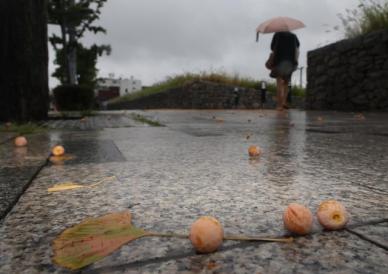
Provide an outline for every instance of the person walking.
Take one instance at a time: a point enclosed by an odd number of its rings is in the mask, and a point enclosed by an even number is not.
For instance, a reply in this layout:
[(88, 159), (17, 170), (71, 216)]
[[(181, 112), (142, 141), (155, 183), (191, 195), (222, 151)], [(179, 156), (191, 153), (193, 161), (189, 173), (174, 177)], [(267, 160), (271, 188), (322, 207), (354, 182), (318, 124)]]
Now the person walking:
[(296, 35), (288, 31), (284, 31), (280, 32), (276, 32), (273, 37), (271, 44), (271, 50), (272, 52), (269, 59), (266, 64), (266, 67), (271, 70), (270, 76), (273, 78), (276, 78), (277, 84), (277, 110), (282, 110), (288, 107), (287, 103), (288, 87), (293, 72), (297, 69), (298, 63), (299, 51), (300, 43)]

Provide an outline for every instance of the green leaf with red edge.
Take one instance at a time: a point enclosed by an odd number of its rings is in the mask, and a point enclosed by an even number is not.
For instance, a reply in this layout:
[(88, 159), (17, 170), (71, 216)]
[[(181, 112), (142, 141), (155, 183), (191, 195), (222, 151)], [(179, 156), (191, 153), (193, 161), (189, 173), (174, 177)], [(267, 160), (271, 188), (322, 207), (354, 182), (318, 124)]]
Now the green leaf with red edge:
[(131, 223), (131, 215), (128, 210), (123, 212), (110, 214), (97, 218), (90, 218), (62, 232), (53, 242), (53, 248), (54, 254), (53, 261), (58, 265), (73, 270), (79, 269), (95, 262), (103, 258), (112, 253), (123, 245), (129, 242), (147, 235), (147, 232), (140, 228), (134, 227)]

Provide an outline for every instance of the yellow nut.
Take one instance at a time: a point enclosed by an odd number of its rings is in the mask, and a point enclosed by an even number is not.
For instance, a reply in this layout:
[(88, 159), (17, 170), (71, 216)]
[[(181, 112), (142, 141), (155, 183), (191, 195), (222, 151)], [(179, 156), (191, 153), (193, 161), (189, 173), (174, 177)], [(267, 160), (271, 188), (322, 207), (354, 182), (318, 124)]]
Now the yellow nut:
[(189, 239), (190, 239), (192, 244), (196, 250), (200, 253), (210, 253), (216, 251), (221, 245), (223, 241), (224, 234), (222, 226), (218, 220), (212, 217), (208, 216), (203, 216), (196, 220), (192, 225), (190, 231)]
[(344, 206), (340, 202), (333, 200), (328, 200), (321, 203), (318, 209), (317, 213), (317, 217), (319, 222), (325, 229), (330, 230), (338, 230), (344, 228), (348, 221), (349, 220), (347, 212)]
[(64, 155), (65, 151), (64, 147), (60, 145), (58, 145), (53, 148), (52, 149), (52, 154), (55, 156), (60, 156)]
[(312, 220), (313, 220), (311, 211), (307, 208), (302, 205), (294, 203), (291, 203), (286, 209), (283, 216), (283, 219), (285, 227), (289, 231), (299, 235), (303, 235), (307, 234), (311, 231), (312, 227)]
[(261, 153), (261, 149), (258, 147), (253, 145), (249, 147), (248, 152), (249, 156), (252, 157), (258, 157)]

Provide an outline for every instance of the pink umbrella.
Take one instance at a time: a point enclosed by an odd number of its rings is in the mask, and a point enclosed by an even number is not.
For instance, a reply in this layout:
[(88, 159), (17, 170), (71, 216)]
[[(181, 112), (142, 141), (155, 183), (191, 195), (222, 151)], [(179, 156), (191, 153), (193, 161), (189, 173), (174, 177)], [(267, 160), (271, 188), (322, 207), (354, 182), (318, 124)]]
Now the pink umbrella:
[(294, 30), (305, 27), (305, 24), (299, 20), (288, 17), (277, 17), (270, 19), (260, 24), (256, 29), (257, 37), (257, 41), (259, 33), (271, 33), (283, 31), (289, 31)]

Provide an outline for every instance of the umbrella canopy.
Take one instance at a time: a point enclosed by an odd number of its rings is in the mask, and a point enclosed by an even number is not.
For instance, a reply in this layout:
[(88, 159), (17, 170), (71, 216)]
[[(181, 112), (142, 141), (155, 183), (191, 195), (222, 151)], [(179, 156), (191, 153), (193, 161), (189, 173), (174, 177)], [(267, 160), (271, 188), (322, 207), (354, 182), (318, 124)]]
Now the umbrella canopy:
[(298, 29), (306, 27), (305, 26), (305, 24), (299, 20), (288, 17), (277, 17), (270, 19), (260, 24), (256, 29), (257, 37), (257, 41), (258, 39), (258, 34), (261, 33), (271, 33), (285, 31), (289, 31)]

